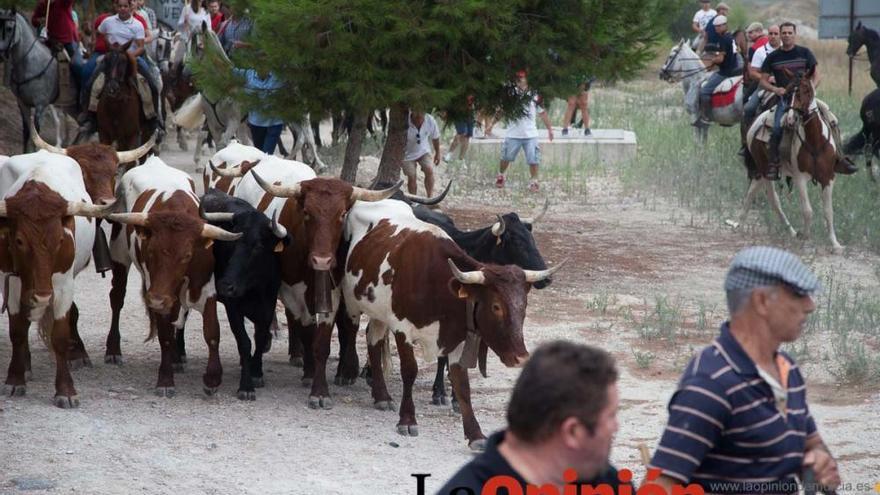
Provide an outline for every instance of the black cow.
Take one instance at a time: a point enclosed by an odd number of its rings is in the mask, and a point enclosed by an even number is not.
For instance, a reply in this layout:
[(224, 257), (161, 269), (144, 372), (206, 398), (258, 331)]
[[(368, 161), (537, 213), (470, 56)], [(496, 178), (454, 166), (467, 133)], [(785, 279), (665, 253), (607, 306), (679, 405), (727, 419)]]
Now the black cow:
[[(277, 254), (291, 240), (285, 229), (243, 200), (235, 198), (215, 189), (210, 189), (201, 199), (202, 216), (207, 220), (231, 232), (244, 234), (236, 242), (214, 242), (213, 247), (215, 262), (215, 283), (218, 299), (225, 306), (230, 326), (236, 340), (241, 362), (241, 374), (238, 396), (240, 400), (255, 400), (255, 387), (263, 387), (262, 355), (271, 347), (270, 326), (275, 316), (276, 302), (281, 282), (280, 258)], [(254, 324), (254, 351), (252, 356), (251, 343), (244, 326), (245, 317)]]
[[(416, 203), (411, 201), (412, 197), (405, 197), (400, 191), (390, 199), (405, 201), (410, 204), (416, 217), (420, 220), (436, 225), (444, 230), (468, 255), (481, 262), (502, 265), (515, 265), (528, 270), (545, 270), (547, 266), (538, 249), (532, 233), (532, 225), (543, 217), (549, 207), (546, 201), (538, 215), (533, 218), (520, 218), (517, 213), (513, 212), (498, 216), (498, 221), (487, 227), (470, 231), (463, 231), (457, 228), (449, 216)], [(438, 358), (437, 372), (433, 386), (432, 402), (436, 405), (447, 404), (447, 397), (444, 376), (449, 360), (443, 356)], [(480, 361), (481, 371), (485, 377), (485, 358), (487, 349), (484, 343), (480, 345)], [(551, 278), (533, 284), (536, 289), (541, 289), (552, 283)], [(365, 377), (369, 377), (370, 371), (366, 368), (362, 373)], [(453, 396), (453, 407), (458, 406)], [(384, 188), (380, 182), (376, 188)], [(442, 196), (449, 190), (448, 184)]]

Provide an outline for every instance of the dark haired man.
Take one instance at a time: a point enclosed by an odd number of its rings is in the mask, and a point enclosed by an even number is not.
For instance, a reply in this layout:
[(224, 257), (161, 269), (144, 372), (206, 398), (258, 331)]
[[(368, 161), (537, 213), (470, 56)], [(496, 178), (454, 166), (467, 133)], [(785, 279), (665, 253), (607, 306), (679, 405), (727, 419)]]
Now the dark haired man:
[[(458, 471), (437, 493), (441, 495), (460, 493), (481, 493), (483, 486), (493, 478), (504, 476), (516, 482), (525, 494), (527, 484), (538, 486), (551, 485), (558, 487), (583, 484), (594, 486), (605, 483), (615, 487), (619, 484), (616, 470), (609, 465), (608, 459), (614, 435), (618, 429), (617, 414), (618, 407), (617, 372), (613, 358), (607, 352), (593, 347), (558, 340), (540, 347), (532, 354), (515, 385), (507, 410), (508, 429), (495, 433), (489, 438), (485, 451)], [(569, 469), (575, 469), (577, 480), (565, 479), (563, 474)]]
[[(803, 485), (802, 468), (812, 469), (817, 483), (829, 492), (840, 483), (837, 465), (819, 433), (806, 401), (806, 385), (795, 361), (779, 349), (781, 344), (795, 341), (801, 335), (809, 314), (816, 309), (811, 295), (820, 288), (818, 279), (796, 256), (778, 248), (758, 246), (743, 249), (733, 258), (724, 282), (730, 319), (721, 326), (719, 337), (695, 356), (688, 365), (669, 403), (669, 420), (649, 467), (663, 473), (654, 483), (668, 488), (675, 484), (697, 483), (708, 493), (743, 494), (790, 494), (799, 492), (798, 476)], [(816, 487), (806, 487), (808, 492), (816, 492)]]

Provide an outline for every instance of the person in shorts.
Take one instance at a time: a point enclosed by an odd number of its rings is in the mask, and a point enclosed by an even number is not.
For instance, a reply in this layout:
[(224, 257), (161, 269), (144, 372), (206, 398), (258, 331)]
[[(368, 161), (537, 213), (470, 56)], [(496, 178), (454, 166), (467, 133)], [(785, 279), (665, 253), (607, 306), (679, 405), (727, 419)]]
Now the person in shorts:
[(541, 104), (541, 97), (536, 93), (529, 90), (527, 76), (524, 71), (519, 71), (517, 75), (515, 91), (521, 96), (526, 95), (527, 102), (524, 115), (517, 119), (509, 122), (506, 134), (502, 146), (502, 154), (498, 173), (495, 184), (497, 188), (503, 188), (505, 184), (505, 174), (511, 162), (515, 160), (521, 149), (524, 153), (530, 170), (531, 179), (529, 190), (536, 193), (539, 189), (538, 176), (538, 169), (540, 162), (540, 146), (538, 142), (538, 132), (536, 120), (539, 116), (547, 129), (549, 142), (553, 140), (553, 130), (548, 116)]
[[(440, 133), (436, 121), (432, 116), (421, 111), (412, 110), (408, 118), (408, 125), (406, 146), (402, 170), (407, 179), (407, 188), (410, 194), (417, 194), (417, 166), (421, 168), (425, 176), (424, 183), (427, 197), (433, 196), (434, 178), (434, 166), (439, 165), (440, 157)], [(433, 159), (431, 152), (433, 146)]]
[(444, 156), (444, 161), (448, 162), (454, 159), (453, 152), (458, 149), (458, 160), (464, 160), (469, 146), (469, 140), (474, 137), (475, 121), (473, 108), (474, 104), (474, 98), (472, 95), (467, 97), (467, 117), (454, 123), (456, 134), (453, 139), (447, 152)]

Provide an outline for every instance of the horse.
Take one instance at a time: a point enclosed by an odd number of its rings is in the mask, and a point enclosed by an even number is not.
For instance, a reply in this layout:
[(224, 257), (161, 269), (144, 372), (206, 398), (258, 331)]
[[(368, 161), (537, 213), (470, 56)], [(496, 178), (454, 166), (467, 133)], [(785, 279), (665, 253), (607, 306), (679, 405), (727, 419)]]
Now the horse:
[[(703, 81), (708, 77), (708, 73), (701, 59), (691, 48), (686, 39), (682, 38), (679, 43), (672, 48), (659, 73), (660, 79), (672, 83), (680, 81), (684, 90), (686, 107), (689, 113), (695, 116), (699, 114), (699, 91)], [(713, 106), (709, 114), (711, 121), (726, 127), (738, 125), (742, 119), (743, 113), (743, 92), (741, 83), (736, 83), (736, 89), (734, 97), (730, 103), (722, 106)], [(697, 125), (695, 135), (699, 143), (705, 144), (708, 134), (708, 126)]]
[[(162, 98), (163, 104), (167, 103), (168, 107), (171, 111), (167, 115), (177, 111), (188, 98), (197, 93), (191, 71), (186, 64), (185, 54), (187, 51), (186, 42), (180, 34), (176, 32), (172, 37), (169, 33), (161, 34), (157, 51), (160, 57), (158, 63), (162, 77), (163, 85)], [(186, 134), (180, 126), (176, 126), (178, 147), (183, 151), (188, 151)]]
[(866, 158), (866, 164), (872, 180), (877, 181), (880, 174), (873, 166), (873, 157), (880, 157), (880, 88), (874, 90), (864, 97), (860, 109), (860, 117), (862, 121), (862, 128), (844, 144), (844, 152), (849, 155), (865, 154)]
[(747, 171), (750, 181), (739, 222), (729, 222), (735, 229), (744, 222), (754, 195), (760, 187), (764, 187), (772, 206), (792, 236), (808, 239), (813, 214), (807, 191), (807, 182), (812, 181), (820, 185), (823, 210), (834, 254), (842, 254), (843, 248), (837, 239), (834, 227), (832, 198), (835, 173), (848, 173), (837, 152), (839, 144), (835, 142), (831, 127), (822, 117), (815, 95), (811, 71), (795, 78), (786, 90), (793, 93), (791, 107), (783, 120), (790, 125), (790, 140), (783, 139), (780, 149), (780, 174), (793, 180), (798, 193), (799, 202), (804, 221), (803, 230), (799, 232), (794, 229), (783, 211), (772, 181), (765, 179), (768, 168), (768, 145), (765, 141), (769, 134), (767, 125), (772, 125), (775, 109), (767, 110), (757, 118), (748, 132), (747, 141), (754, 168)]
[(104, 56), (104, 71), (105, 83), (98, 100), (97, 115), (99, 140), (102, 144), (111, 145), (116, 143), (116, 150), (129, 150), (137, 148), (145, 141), (146, 119), (141, 109), (141, 102), (137, 87), (137, 61), (128, 50), (132, 42), (130, 41), (123, 45), (113, 44)]
[[(58, 62), (48, 47), (40, 42), (29, 22), (18, 12), (7, 10), (0, 10), (0, 61), (4, 61), (6, 66), (4, 79), (17, 100), (22, 124), (22, 145), (24, 154), (33, 149), (31, 140), (29, 120), (33, 110), (38, 124), (45, 111), (59, 96), (58, 85), (59, 79)], [(77, 109), (71, 107), (63, 107), (65, 111), (73, 115)]]
[(867, 48), (868, 56), (870, 63), (870, 74), (876, 85), (880, 88), (880, 34), (876, 31), (866, 27), (859, 21), (855, 28), (850, 34), (848, 38), (848, 44), (846, 52), (850, 58), (854, 58), (863, 45)]

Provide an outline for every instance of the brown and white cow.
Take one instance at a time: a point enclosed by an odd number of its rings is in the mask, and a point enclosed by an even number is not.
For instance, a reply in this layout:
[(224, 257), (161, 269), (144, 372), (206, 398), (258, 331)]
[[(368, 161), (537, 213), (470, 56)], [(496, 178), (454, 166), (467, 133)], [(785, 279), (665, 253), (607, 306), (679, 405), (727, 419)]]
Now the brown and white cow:
[(3, 281), (5, 305), (9, 315), (9, 327), (12, 346), (12, 358), (5, 384), (5, 394), (12, 396), (24, 396), (26, 389), (26, 372), (29, 364), (28, 333), (31, 322), (37, 322), (42, 336), (56, 356), (56, 386), (55, 405), (64, 408), (78, 407), (79, 402), (70, 373), (68, 357), (75, 275), (88, 265), (95, 234), (95, 221), (91, 218), (106, 214), (111, 206), (94, 206), (85, 187), (80, 167), (73, 159), (41, 150), (35, 153), (15, 156), (5, 160), (0, 169), (0, 277)]
[(199, 215), (199, 203), (193, 180), (186, 173), (168, 166), (156, 156), (123, 175), (120, 186), (123, 194), (125, 212), (107, 216), (115, 223), (111, 236), (111, 255), (113, 263), (113, 276), (110, 296), (112, 312), (111, 327), (107, 342), (107, 362), (121, 362), (119, 319), (124, 300), (129, 267), (133, 261), (143, 279), (142, 294), (150, 321), (149, 341), (158, 334), (161, 348), (161, 357), (157, 385), (157, 395), (170, 397), (174, 395), (173, 362), (176, 354), (175, 331), (183, 329), (188, 311), (193, 308), (202, 313), (204, 325), (203, 332), (209, 351), (207, 369), (203, 377), (205, 394), (214, 394), (221, 383), (222, 371), (218, 350), (220, 334), (216, 308), (217, 304), (213, 273), (214, 260), (211, 246), (214, 241), (234, 241), (242, 235), (231, 233), (206, 223)]
[(242, 144), (236, 140), (232, 140), (227, 146), (217, 151), (208, 161), (209, 166), (204, 168), (203, 175), (204, 190), (207, 191), (212, 188), (217, 189), (229, 195), (233, 195), (237, 184), (248, 171), (262, 159), (268, 157), (264, 152), (252, 146)]
[[(292, 237), (290, 244), (284, 247), (281, 257), (282, 282), (280, 296), (285, 307), (292, 334), (300, 336), (304, 349), (304, 384), (311, 382), (310, 408), (332, 408), (326, 376), (326, 363), (330, 350), (330, 343), (335, 314), (340, 298), (339, 289), (327, 284), (329, 294), (320, 292), (317, 287), (329, 277), (339, 280), (342, 268), (337, 266), (337, 253), (347, 212), (356, 201), (378, 201), (389, 197), (399, 189), (401, 183), (382, 191), (372, 191), (355, 187), (337, 178), (316, 178), (313, 170), (304, 163), (268, 157), (250, 170), (239, 183), (235, 196), (245, 200), (271, 218), (276, 218)], [(318, 306), (315, 300), (326, 295), (327, 307)], [(351, 371), (355, 378), (358, 370), (356, 363)]]
[[(357, 322), (362, 313), (372, 318), (368, 333), (368, 342), (371, 365), (374, 370), (381, 370), (381, 347), (389, 331), (394, 333), (401, 362), (401, 373), (404, 387), (399, 414), (398, 433), (415, 437), (418, 433), (412, 390), (418, 369), (413, 350), (413, 344), (421, 344), (426, 362), (433, 362), (438, 355), (448, 355), (453, 388), (460, 405), (465, 435), (472, 449), (482, 449), (486, 441), (472, 409), (467, 369), (476, 362), (480, 338), (509, 367), (520, 366), (528, 357), (522, 333), (528, 293), (533, 284), (548, 278), (561, 264), (553, 269), (537, 271), (524, 270), (514, 265), (483, 264), (470, 257), (439, 227), (417, 220), (409, 205), (395, 200), (372, 203), (356, 203), (349, 212), (344, 237), (350, 244), (342, 286), (345, 305), (353, 322)], [(379, 410), (390, 408), (391, 398), (387, 390), (383, 373), (373, 372), (372, 395)]]

